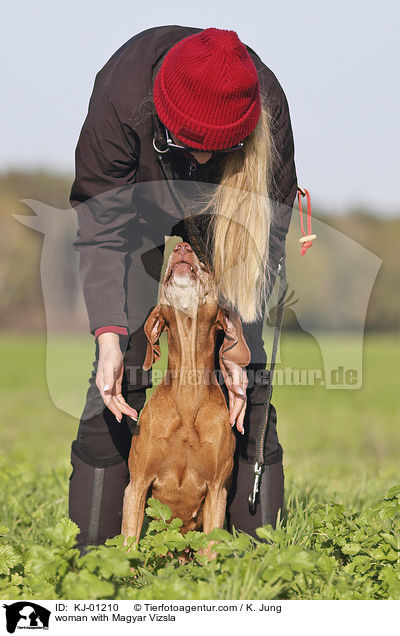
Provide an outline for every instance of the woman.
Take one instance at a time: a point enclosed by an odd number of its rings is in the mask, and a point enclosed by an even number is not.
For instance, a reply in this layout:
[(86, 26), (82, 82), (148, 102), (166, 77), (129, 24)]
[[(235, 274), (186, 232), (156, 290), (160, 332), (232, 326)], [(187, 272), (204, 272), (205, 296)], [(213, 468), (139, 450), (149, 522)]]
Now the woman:
[(262, 336), (265, 304), (285, 248), (285, 241), (297, 188), (292, 131), (286, 98), (275, 76), (233, 31), (164, 26), (141, 32), (119, 49), (98, 74), (76, 152), (76, 175), (70, 199), (78, 214), (79, 230), (75, 245), (80, 253), (80, 268), (91, 333), (96, 337), (96, 355), (86, 403), (71, 456), (73, 471), (70, 481), (70, 517), (81, 527), (77, 545), (82, 549), (120, 533), (123, 493), (128, 481), (127, 460), (132, 434), (138, 434), (136, 420), (145, 401), (146, 389), (152, 386), (151, 377), (141, 372), (146, 346), (143, 324), (156, 302), (166, 235), (179, 236), (190, 243), (199, 258), (213, 267), (221, 298), (240, 315), (251, 354), (248, 377), (232, 364), (229, 392), (223, 387), (230, 410), (231, 423), (236, 423), (237, 441), (234, 476), (227, 509), (227, 523), (255, 536), (255, 528), (267, 523), (275, 525), (278, 510), (283, 508), (282, 450), (276, 433), (276, 415), (273, 406), (265, 446), (265, 462), (257, 510), (250, 510), (247, 499), (252, 484), (257, 431), (264, 421), (268, 374), (256, 374), (267, 365)]

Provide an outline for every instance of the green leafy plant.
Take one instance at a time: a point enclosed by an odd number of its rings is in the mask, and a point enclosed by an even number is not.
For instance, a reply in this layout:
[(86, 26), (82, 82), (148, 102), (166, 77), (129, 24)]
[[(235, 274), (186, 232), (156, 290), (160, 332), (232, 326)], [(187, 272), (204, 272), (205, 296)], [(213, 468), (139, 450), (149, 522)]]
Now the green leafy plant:
[[(15, 538), (6, 526), (0, 526), (0, 594), (3, 599), (84, 599), (211, 599), (335, 599), (400, 598), (400, 485), (388, 490), (382, 500), (358, 513), (346, 512), (344, 506), (334, 502), (314, 505), (303, 522), (301, 535), (290, 522), (275, 529), (267, 525), (257, 530), (257, 540), (241, 532), (230, 533), (225, 530), (214, 530), (207, 536), (201, 532), (180, 533), (181, 519), (172, 519), (170, 509), (153, 498), (148, 500), (146, 514), (149, 521), (145, 535), (137, 546), (133, 539), (125, 545), (124, 537), (119, 536), (107, 541), (106, 546), (92, 547), (82, 558), (74, 547), (78, 527), (70, 520), (62, 518), (52, 527), (42, 528), (42, 541)], [(211, 540), (217, 557), (209, 561), (202, 552)]]

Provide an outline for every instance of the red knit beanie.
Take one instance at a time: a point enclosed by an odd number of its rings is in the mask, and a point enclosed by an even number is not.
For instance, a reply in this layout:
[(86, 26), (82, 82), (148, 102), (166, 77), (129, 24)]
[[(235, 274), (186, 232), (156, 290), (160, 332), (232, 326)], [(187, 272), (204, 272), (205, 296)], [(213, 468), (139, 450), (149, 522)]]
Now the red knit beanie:
[(246, 138), (254, 129), (259, 119), (261, 108), (257, 70), (245, 46), (234, 31), (209, 28), (187, 37), (177, 43), (167, 54), (156, 77), (153, 92), (154, 105), (159, 118), (170, 131), (181, 141), (192, 148), (211, 151), (226, 149), (235, 145)]

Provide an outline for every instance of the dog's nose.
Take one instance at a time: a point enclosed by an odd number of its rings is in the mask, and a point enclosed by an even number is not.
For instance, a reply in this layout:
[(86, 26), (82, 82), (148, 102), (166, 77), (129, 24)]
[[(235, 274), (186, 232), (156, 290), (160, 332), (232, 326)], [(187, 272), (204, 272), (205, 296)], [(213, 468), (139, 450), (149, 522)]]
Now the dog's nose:
[(176, 245), (173, 251), (179, 253), (182, 257), (187, 253), (189, 253), (193, 251), (190, 245), (186, 242), (181, 242), (177, 244)]

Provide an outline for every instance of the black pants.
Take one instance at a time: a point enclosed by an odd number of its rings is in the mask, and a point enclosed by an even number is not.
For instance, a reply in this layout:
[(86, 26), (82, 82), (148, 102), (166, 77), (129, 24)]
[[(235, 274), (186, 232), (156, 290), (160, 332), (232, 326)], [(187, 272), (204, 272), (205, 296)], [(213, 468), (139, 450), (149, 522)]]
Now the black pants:
[[(72, 459), (73, 471), (70, 481), (70, 516), (81, 528), (81, 544), (101, 543), (108, 537), (120, 533), (123, 492), (128, 482), (127, 463), (132, 437), (138, 430), (134, 421), (124, 415), (120, 424), (111, 412), (105, 407), (95, 382), (99, 352), (99, 347), (96, 340), (95, 358), (84, 410), (80, 422), (76, 440), (72, 443)], [(263, 321), (253, 323), (243, 323), (243, 332), (251, 353), (251, 362), (247, 368), (249, 380), (247, 395), (248, 401), (244, 425), (245, 435), (236, 433), (237, 441), (232, 486), (228, 497), (227, 516), (228, 524), (255, 536), (255, 528), (267, 523), (274, 525), (278, 509), (283, 507), (283, 484), (282, 449), (277, 436), (275, 408), (271, 407), (270, 423), (265, 442), (265, 465), (258, 504), (255, 513), (250, 511), (246, 498), (252, 486), (257, 434), (265, 418), (265, 406), (268, 375), (265, 370), (266, 360), (262, 337)], [(130, 337), (120, 336), (121, 349), (124, 354), (124, 373), (122, 385), (122, 392), (128, 404), (139, 412), (143, 408), (146, 397), (146, 390), (152, 386), (152, 372), (143, 372), (142, 367), (145, 357), (147, 342), (143, 329), (144, 321), (157, 299), (157, 274), (161, 268), (163, 250), (157, 247), (135, 260), (127, 296), (134, 298), (136, 313), (130, 326)], [(215, 353), (215, 368), (218, 369), (218, 353), (224, 334), (219, 332)], [(141, 263), (148, 275), (150, 270), (152, 282), (140, 269)], [(222, 383), (222, 387), (228, 404), (227, 390)], [(142, 321), (137, 328), (140, 308)]]

